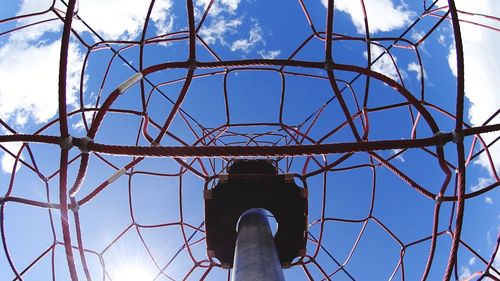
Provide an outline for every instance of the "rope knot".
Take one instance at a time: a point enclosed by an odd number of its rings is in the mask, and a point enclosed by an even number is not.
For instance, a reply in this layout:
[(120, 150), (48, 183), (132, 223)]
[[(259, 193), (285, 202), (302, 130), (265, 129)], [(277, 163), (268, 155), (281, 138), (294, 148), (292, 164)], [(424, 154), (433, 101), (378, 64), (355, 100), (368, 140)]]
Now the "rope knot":
[(93, 139), (87, 136), (84, 137), (80, 139), (80, 143), (78, 147), (79, 147), (80, 151), (85, 154), (89, 154), (90, 152), (89, 146), (92, 142), (93, 144)]
[(61, 149), (66, 150), (70, 150), (73, 146), (73, 139), (71, 135), (66, 136), (68, 137), (63, 138), (61, 137), (59, 141), (59, 146), (60, 144)]

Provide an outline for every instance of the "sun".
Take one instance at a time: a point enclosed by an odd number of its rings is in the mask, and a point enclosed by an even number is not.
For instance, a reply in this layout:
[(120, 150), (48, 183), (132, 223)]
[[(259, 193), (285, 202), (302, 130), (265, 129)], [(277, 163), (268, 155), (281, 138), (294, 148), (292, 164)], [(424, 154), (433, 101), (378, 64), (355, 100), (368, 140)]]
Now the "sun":
[(138, 281), (138, 280), (142, 281), (153, 280), (153, 276), (152, 272), (144, 267), (135, 265), (133, 266), (124, 266), (118, 270), (116, 272), (112, 280), (115, 281)]

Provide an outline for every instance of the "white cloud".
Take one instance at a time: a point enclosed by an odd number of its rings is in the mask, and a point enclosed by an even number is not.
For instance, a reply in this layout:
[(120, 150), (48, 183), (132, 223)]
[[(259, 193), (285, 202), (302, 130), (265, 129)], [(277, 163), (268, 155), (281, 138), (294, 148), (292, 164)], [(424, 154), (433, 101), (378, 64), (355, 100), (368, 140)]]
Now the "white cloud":
[(471, 272), (469, 268), (467, 267), (463, 267), (463, 265), (460, 269), (460, 274), (459, 279), (460, 281), (469, 280), (467, 279), (471, 276)]
[(167, 1), (156, 1), (153, 10), (151, 14), (151, 19), (152, 19), (157, 30), (157, 34), (164, 34), (172, 31), (174, 23), (175, 16), (171, 14), (171, 9), (173, 4), (171, 0)]
[(231, 44), (231, 51), (235, 51), (239, 50), (241, 51), (248, 52), (249, 50), (252, 46), (252, 42), (246, 39), (238, 39)]
[(219, 2), (223, 5), (227, 7), (231, 12), (235, 11), (238, 7), (239, 3), (240, 5), (241, 0), (220, 0)]
[(471, 265), (474, 265), (476, 262), (476, 257), (471, 257), (473, 258), (470, 258), (468, 262), (470, 266)]
[[(474, 25), (462, 22), (460, 26), (462, 34), (463, 42), (465, 70), (465, 94), (471, 105), (468, 111), (468, 117), (472, 125), (479, 126), (487, 120), (498, 109), (500, 102), (500, 96), (498, 93), (498, 73), (500, 73), (500, 66), (497, 61), (500, 61), (500, 35), (498, 32)], [(479, 13), (491, 15), (500, 15), (500, 1), (493, 0), (473, 1), (460, 0), (456, 1), (457, 9), (473, 13)], [(499, 22), (482, 17), (476, 17), (466, 14), (460, 14), (460, 18), (471, 21), (500, 28)], [(497, 143), (489, 149), (497, 170), (500, 171), (500, 144)], [(451, 45), (448, 61), (452, 73), (456, 76), (457, 72), (455, 47)], [(489, 163), (486, 155), (482, 154), (477, 162), (486, 168), (489, 168)], [(490, 142), (500, 134), (498, 132), (482, 135), (488, 144)], [(490, 124), (496, 124), (500, 123), (500, 115), (490, 122)], [(438, 3), (441, 7), (447, 5), (447, 1), (441, 1)]]
[[(219, 16), (214, 18), (207, 27), (202, 27), (199, 34), (207, 44), (211, 44), (218, 43), (229, 48), (233, 52), (238, 51), (246, 54), (253, 50), (259, 44), (265, 45), (265, 41), (262, 35), (263, 31), (259, 23), (256, 19), (251, 19), (253, 24), (248, 32), (248, 37), (238, 39), (231, 41), (228, 35), (235, 35), (242, 32), (238, 28), (243, 25), (243, 17), (231, 19), (229, 19), (223, 16)], [(266, 53), (267, 55), (276, 55), (280, 54), (273, 52)], [(264, 50), (260, 50), (259, 54), (263, 55), (264, 53), (260, 53)]]
[(489, 178), (481, 177), (477, 179), (479, 180), (478, 181), (476, 185), (471, 186), (470, 190), (473, 192), (480, 190), (493, 183), (493, 179)]
[[(410, 37), (415, 41), (413, 42), (418, 42), (420, 40), (424, 37), (426, 33), (422, 31), (418, 31), (412, 30)], [(421, 43), (424, 44), (424, 42)]]
[(259, 22), (254, 22), (254, 26), (250, 29), (248, 38), (239, 39), (235, 41), (231, 44), (231, 51), (241, 51), (245, 53), (247, 53), (253, 49), (258, 43), (262, 43), (263, 44), (265, 43), (262, 36), (262, 29), (258, 23)]
[[(364, 1), (370, 30), (370, 33), (385, 32), (404, 27), (412, 22), (412, 18), (416, 16), (414, 12), (407, 10), (404, 5), (396, 5), (390, 0), (372, 0), (368, 1)], [(335, 0), (335, 9), (345, 12), (349, 14), (354, 25), (359, 33), (365, 33), (364, 16), (362, 7), (360, 1), (342, 0)], [(322, 0), (322, 3), (327, 7), (327, 0)]]
[[(32, 40), (36, 40), (40, 38), (44, 33), (51, 32), (56, 32), (60, 30), (62, 26), (61, 22), (58, 20), (54, 20), (40, 24), (34, 25), (26, 29), (20, 30), (13, 33), (9, 36), (9, 41), (24, 42)], [(16, 15), (23, 15), (33, 13), (41, 12), (47, 10), (51, 5), (53, 1), (48, 1), (24, 0), (19, 9)], [(45, 20), (52, 19), (56, 18), (56, 15), (52, 13), (47, 13), (39, 15), (22, 18), (16, 22), (19, 26), (24, 25), (28, 25), (37, 22)]]
[[(500, 270), (500, 250), (496, 253), (493, 263), (493, 267), (499, 270)], [(492, 273), (495, 277), (500, 278), (496, 273), (492, 272)]]
[[(149, 7), (149, 2), (132, 0), (122, 0), (118, 2), (111, 0), (88, 0), (84, 1), (79, 1), (76, 9), (78, 15), (100, 35), (106, 40), (133, 39), (137, 37), (143, 28), (146, 14)], [(171, 31), (173, 24), (174, 17), (171, 13), (173, 4), (172, 0), (156, 1), (150, 17), (159, 35)], [(16, 32), (14, 36), (17, 36), (32, 40), (39, 37), (44, 33), (50, 31), (58, 31), (62, 23), (58, 20), (29, 28), (28, 32)], [(52, 1), (24, 0), (20, 7), (18, 14), (24, 14), (43, 11), (50, 6)], [(23, 19), (19, 21), (22, 25), (36, 21), (57, 17), (52, 13), (47, 13), (42, 15)], [(90, 32), (83, 23), (75, 19), (72, 27), (79, 32)], [(66, 8), (62, 3), (58, 1), (55, 6), (64, 12)]]
[(260, 54), (262, 58), (267, 59), (273, 59), (280, 55), (281, 54), (281, 50), (260, 50), (259, 53)]
[(488, 245), (491, 246), (493, 242), (492, 241), (492, 236), (491, 231), (487, 231), (486, 236), (486, 240)]
[[(232, 14), (236, 11), (241, 1), (242, 0), (217, 0), (219, 1), (214, 1), (211, 7), (209, 14), (211, 16), (216, 16), (223, 12), (226, 12)], [(195, 3), (196, 6), (200, 7), (204, 10), (206, 9), (211, 0), (196, 0)]]
[[(411, 71), (416, 73), (416, 77), (418, 81), (420, 81), (422, 77), (421, 69), (420, 65), (415, 62), (411, 62), (408, 66), (408, 71)], [(427, 77), (427, 75), (424, 68), (423, 73), (424, 79), (428, 78)]]
[[(397, 63), (397, 58), (393, 55), (394, 63), (391, 57), (385, 50), (385, 49), (376, 45), (371, 45), (371, 60), (374, 61), (381, 55), (383, 55), (372, 65), (371, 69), (376, 72), (383, 74), (397, 81), (398, 81), (398, 74), (397, 69), (395, 63)], [(400, 69), (401, 76), (404, 78), (406, 74)], [(365, 58), (369, 58), (368, 57), (366, 50), (363, 54)]]
[(458, 75), (457, 69), (456, 50), (454, 45), (452, 45), (449, 50), (448, 57), (448, 62), (450, 69), (452, 73), (455, 77)]
[[(25, 125), (28, 120), (32, 120), (36, 123), (46, 122), (57, 113), (58, 105), (58, 79), (59, 65), (60, 41), (39, 45), (31, 45), (27, 42), (14, 42), (10, 41), (0, 49), (0, 76), (3, 80), (0, 84), (0, 118), (7, 121), (14, 120), (15, 124), (21, 127)], [(80, 73), (82, 66), (83, 55), (74, 44), (70, 46), (68, 58), (67, 89), (67, 100), (68, 104), (76, 103), (76, 96), (79, 89)]]
[[(5, 173), (12, 173), (15, 161), (15, 158), (13, 157), (9, 154), (5, 152), (4, 152), (1, 158), (1, 162), (2, 170)], [(2, 143), (3, 146), (14, 155), (18, 154), (23, 143), (19, 142), (5, 142), (7, 143)], [(20, 169), (21, 165), (18, 161), (18, 163), (16, 167), (16, 172)], [(22, 155), (21, 154), (21, 159), (23, 159)]]
[[(83, 120), (81, 116), (83, 115), (79, 114), (76, 117), (80, 119), (75, 123), (72, 124), (72, 128), (78, 131), (83, 131), (85, 127)], [(92, 124), (93, 112), (89, 111), (85, 111), (83, 114), (87, 124)], [(84, 106), (88, 108), (90, 108), (94, 106), (90, 104), (88, 104)]]
[[(46, 122), (57, 114), (58, 106), (58, 83), (60, 48), (60, 40), (49, 39), (53, 33), (61, 31), (62, 23), (58, 20), (32, 26), (11, 33), (4, 43), (0, 48), (0, 118), (19, 131), (23, 130), (24, 126), (30, 121), (36, 124)], [(68, 52), (67, 75), (67, 94), (66, 99), (69, 106), (76, 105), (77, 95), (80, 85), (80, 76), (82, 69), (83, 55), (76, 44), (71, 43)], [(51, 4), (40, 1), (32, 1), (26, 0), (21, 5), (17, 14), (19, 15), (46, 10)], [(38, 21), (55, 17), (55, 15), (47, 13), (39, 16), (22, 19), (16, 22), (16, 26), (24, 26)], [(4, 151), (1, 159), (3, 171), (10, 173), (15, 159)], [(3, 145), (11, 152), (15, 154), (19, 151), (21, 143), (8, 143)]]
[[(134, 39), (139, 35), (143, 28), (146, 14), (149, 7), (149, 2), (133, 0), (122, 0), (118, 2), (110, 0), (88, 0), (84, 1), (79, 1), (78, 15), (99, 34), (108, 40), (127, 39)], [(151, 19), (158, 31), (157, 33), (164, 33), (171, 30), (173, 23), (173, 17), (170, 13), (172, 6), (172, 0), (156, 1), (151, 15)], [(74, 28), (80, 31), (87, 31), (86, 27), (79, 21), (74, 21)]]
[(209, 26), (201, 28), (199, 34), (202, 38), (207, 44), (213, 44), (217, 42), (223, 45), (228, 45), (225, 37), (227, 33), (233, 34), (237, 33), (237, 29), (242, 23), (242, 19), (231, 19), (229, 20), (223, 17), (219, 17), (213, 20), (212, 20)]
[(446, 37), (442, 34), (441, 33), (438, 37), (438, 43), (443, 46), (446, 46)]
[[(404, 163), (405, 161), (405, 159), (401, 153), (400, 155), (399, 155), (394, 159), (396, 159)], [(392, 155), (394, 155), (400, 152), (401, 151), (403, 150), (401, 149), (392, 149), (391, 152)]]
[[(213, 44), (218, 43), (228, 48), (233, 52), (239, 52), (246, 54), (254, 50), (256, 46), (260, 44), (265, 45), (266, 43), (263, 36), (263, 30), (260, 25), (258, 20), (254, 18), (250, 18), (248, 37), (235, 37), (245, 32), (241, 28), (246, 28), (248, 21), (244, 23), (245, 15), (237, 16), (236, 12), (242, 0), (220, 0), (212, 2), (208, 16), (204, 24), (198, 33), (203, 40), (208, 44)], [(200, 17), (207, 8), (211, 0), (195, 0), (195, 17)], [(269, 58), (273, 58), (280, 54), (280, 50), (274, 51), (267, 51), (262, 49), (258, 52), (262, 57)]]
[[(493, 260), (492, 267), (498, 270), (500, 270), (500, 250), (498, 250)], [(490, 272), (495, 278), (500, 279), (500, 276), (493, 271), (491, 269)], [(485, 279), (488, 280), (490, 279)]]
[[(52, 33), (62, 31), (62, 22), (58, 20), (36, 25), (12, 33), (5, 44), (0, 49), (0, 76), (3, 80), (0, 84), (0, 118), (6, 121), (11, 121), (16, 125), (22, 128), (29, 120), (39, 123), (45, 122), (57, 114), (57, 104), (60, 40), (48, 39)], [(122, 1), (118, 4), (112, 1), (89, 0), (79, 2), (78, 15), (82, 18), (99, 33), (107, 38), (131, 38), (136, 37), (143, 26), (144, 17), (148, 8), (148, 2), (129, 0)], [(70, 44), (68, 59), (67, 88), (67, 102), (70, 106), (75, 103), (80, 84), (80, 73), (82, 69), (83, 55), (76, 44)], [(152, 11), (151, 18), (159, 32), (167, 32), (173, 27), (173, 17), (168, 15), (172, 5), (172, 0), (158, 1)], [(43, 11), (50, 7), (50, 2), (26, 0), (21, 4), (17, 15)], [(38, 16), (19, 20), (16, 24), (22, 26), (44, 19), (55, 18), (54, 14), (48, 13)], [(80, 31), (84, 30), (83, 24), (75, 19), (74, 28)]]
[(493, 204), (493, 199), (491, 197), (487, 196), (485, 198), (485, 203), (489, 204)]

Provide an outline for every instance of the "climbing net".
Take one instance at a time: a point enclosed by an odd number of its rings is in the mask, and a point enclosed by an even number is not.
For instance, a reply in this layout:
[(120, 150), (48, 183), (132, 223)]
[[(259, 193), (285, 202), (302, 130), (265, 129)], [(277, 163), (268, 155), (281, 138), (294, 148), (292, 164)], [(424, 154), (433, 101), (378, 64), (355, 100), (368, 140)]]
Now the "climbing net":
[[(411, 13), (411, 21), (397, 31), (374, 33), (381, 15), (370, 14), (370, 1), (356, 1), (362, 20), (354, 30), (341, 0), (310, 3), (301, 0), (274, 10), (276, 30), (257, 24), (256, 10), (231, 9), (222, 29), (233, 37), (243, 33), (241, 21), (246, 20), (255, 26), (249, 38), (232, 44), (215, 31), (228, 1), (187, 1), (170, 8), (172, 26), (155, 12), (168, 1), (151, 1), (140, 19), (136, 35), (108, 38), (84, 14), (85, 1), (54, 2), (29, 13), (22, 10), (0, 19), (0, 58), (13, 70), (22, 57), (8, 57), (19, 49), (29, 49), (21, 43), (27, 31), (51, 30), (35, 45), (39, 50), (56, 41), (58, 83), (51, 91), (37, 87), (42, 100), (57, 99), (57, 112), (48, 118), (32, 117), (31, 125), (20, 125), (20, 117), (36, 104), (27, 98), (23, 109), (7, 114), (2, 111), (0, 145), (10, 170), (2, 174), (0, 220), (1, 241), (0, 274), (8, 280), (126, 280), (142, 269), (140, 280), (229, 280), (231, 269), (223, 268), (219, 261), (206, 255), (203, 192), (214, 187), (227, 165), (237, 158), (270, 159), (276, 162), (281, 174), (291, 174), (309, 195), (307, 250), (284, 271), (289, 280), (430, 279), (499, 279), (497, 229), (490, 230), (497, 217), (486, 209), (498, 194), (498, 143), (500, 127), (498, 107), (481, 120), (468, 121), (474, 106), (468, 95), (467, 54), (478, 49), (467, 40), (471, 30), (495, 35), (500, 28), (498, 16), (456, 8), (454, 1), (444, 4), (423, 0)], [(283, 39), (276, 54), (248, 51), (255, 43), (267, 46), (256, 30)], [(439, 51), (431, 45), (446, 40), (454, 48), (448, 59), (455, 65), (454, 76), (447, 65), (448, 49)], [(26, 74), (16, 85), (21, 88), (39, 78)], [(237, 3), (266, 9), (264, 1)], [(0, 89), (4, 111), (10, 93)], [(45, 59), (35, 54), (28, 57), (34, 64)], [(408, 7), (400, 6), (392, 9), (400, 12)]]

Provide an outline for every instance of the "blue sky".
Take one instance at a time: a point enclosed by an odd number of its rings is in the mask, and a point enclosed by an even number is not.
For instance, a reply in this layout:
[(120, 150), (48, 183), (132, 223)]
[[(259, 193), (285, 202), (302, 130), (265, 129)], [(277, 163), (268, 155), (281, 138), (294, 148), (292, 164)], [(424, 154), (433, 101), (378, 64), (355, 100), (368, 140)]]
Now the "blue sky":
[[(306, 269), (315, 281), (323, 279), (322, 270), (334, 280), (419, 280), (424, 272), (430, 249), (430, 240), (414, 243), (431, 235), (436, 202), (422, 195), (387, 167), (392, 165), (434, 195), (447, 180), (434, 154), (437, 148), (399, 150), (395, 149), (353, 154), (324, 172), (324, 168), (346, 155), (336, 154), (279, 158), (280, 172), (304, 175), (309, 192), (309, 226), (308, 257), (284, 272), (287, 280), (307, 280)], [(203, 220), (203, 179), (221, 173), (230, 158), (146, 158), (132, 168), (124, 169), (135, 157), (90, 153), (86, 177), (74, 200), (81, 201), (105, 182), (108, 186), (77, 209), (91, 280), (132, 280), (136, 278), (162, 280), (198, 280), (207, 270)], [(276, 145), (357, 142), (345, 116), (324, 69), (287, 66), (283, 69), (273, 63), (269, 66), (256, 65), (194, 70), (195, 77), (160, 146)], [(452, 132), (456, 122), (435, 108), (456, 114), (457, 71), (455, 42), (451, 22), (446, 19), (430, 32), (447, 10), (447, 1), (432, 1), (365, 0), (369, 32), (365, 28), (361, 1), (337, 0), (334, 4), (332, 55), (334, 62), (366, 68), (371, 54), (371, 69), (404, 86), (428, 111), (443, 132)], [(11, 201), (13, 197), (47, 203), (59, 203), (59, 146), (50, 144), (1, 142), (0, 197), (4, 197), (0, 255), (0, 279), (13, 280), (27, 268), (22, 280), (70, 280), (62, 236), (60, 212)], [(40, 14), (0, 22), (0, 129), (3, 136), (15, 133), (59, 136), (57, 82), (63, 22), (57, 16), (67, 11), (64, 2), (26, 0), (3, 3), (0, 20), (36, 12)], [(76, 137), (86, 136), (95, 112), (118, 86), (141, 69), (140, 40), (149, 3), (142, 1), (86, 1), (79, 1), (69, 45), (66, 97), (70, 134)], [(324, 36), (328, 1), (215, 0), (197, 33), (196, 60), (206, 62), (257, 59), (288, 59), (319, 62), (325, 61), (325, 40), (312, 35), (314, 29)], [(500, 97), (496, 91), (500, 43), (499, 30), (500, 4), (493, 0), (456, 2), (460, 14), (465, 66), (465, 97), (464, 123), (479, 127), (492, 116), (489, 125), (500, 123), (500, 117), (493, 114), (499, 109)], [(145, 130), (155, 139), (180, 95), (188, 70), (167, 69), (149, 74), (116, 99), (99, 128), (94, 142), (127, 146), (151, 146), (142, 132), (145, 114), (151, 120)], [(348, 71), (334, 70), (336, 81), (358, 132), (367, 134), (367, 141), (411, 139), (413, 127), (417, 139), (434, 135), (422, 116), (416, 125), (417, 108), (399, 104), (408, 101), (394, 89), (376, 78), (369, 79), (366, 120), (359, 117), (365, 97), (366, 76)], [(500, 227), (499, 193), (497, 188), (466, 200), (461, 240), (481, 256), (477, 256), (461, 244), (452, 279), (468, 280), (476, 272), (484, 270), (493, 254)], [(185, 1), (155, 1), (144, 37), (146, 42), (142, 51), (142, 69), (161, 63), (186, 61), (190, 52), (187, 37), (188, 22)], [(493, 166), (483, 152), (466, 165), (466, 194), (498, 183), (500, 144), (494, 143), (489, 149)], [(428, 280), (442, 280), (450, 251), (451, 235), (439, 235), (435, 254)], [(444, 195), (454, 196), (456, 182), (457, 146), (451, 142), (443, 148), (452, 175)], [(446, 201), (440, 208), (438, 231), (454, 230), (456, 204)], [(78, 280), (87, 280), (78, 252), (76, 222), (71, 211), (69, 222)], [(83, 158), (77, 147), (69, 151), (68, 182), (71, 188)], [(210, 0), (194, 0), (195, 26), (199, 23)], [(465, 156), (483, 147), (470, 136), (464, 139)], [(225, 280), (228, 272), (216, 266), (207, 275), (206, 280)], [(498, 132), (480, 135), (487, 144), (498, 138)], [(493, 256), (493, 267), (500, 268), (500, 255)], [(190, 240), (189, 251), (183, 247), (185, 238)], [(369, 52), (364, 38), (372, 38)], [(185, 163), (192, 168), (188, 171), (178, 163)], [(297, 137), (293, 129), (308, 137)], [(28, 265), (46, 252), (32, 267)], [(395, 42), (412, 25), (401, 41)], [(198, 261), (202, 265), (189, 272)], [(313, 242), (321, 236), (321, 245)], [(407, 247), (401, 260), (402, 246)], [(11, 156), (20, 154), (19, 161)]]

